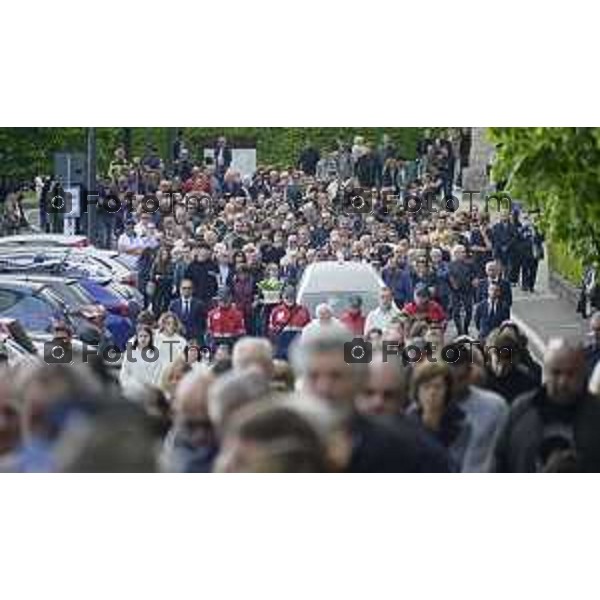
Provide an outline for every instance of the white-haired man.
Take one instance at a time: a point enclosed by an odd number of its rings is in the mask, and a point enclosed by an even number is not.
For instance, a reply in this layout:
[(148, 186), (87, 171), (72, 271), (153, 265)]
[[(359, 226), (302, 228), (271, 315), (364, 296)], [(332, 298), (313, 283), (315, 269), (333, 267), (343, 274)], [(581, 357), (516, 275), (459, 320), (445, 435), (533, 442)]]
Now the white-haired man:
[(382, 287), (380, 294), (380, 302), (378, 307), (370, 311), (365, 322), (365, 327), (364, 334), (367, 335), (372, 329), (377, 329), (382, 331), (391, 327), (396, 320), (400, 317), (401, 312), (395, 304), (392, 290), (388, 287)]
[(274, 373), (273, 351), (273, 347), (271, 343), (268, 339), (248, 336), (241, 339), (234, 345), (232, 356), (232, 364), (234, 372), (238, 372), (250, 369), (255, 369), (259, 371), (263, 374), (267, 381), (271, 381)]
[(315, 318), (303, 329), (302, 334), (303, 337), (315, 335), (315, 334), (323, 329), (336, 329), (343, 333), (349, 333), (349, 329), (338, 319), (334, 315), (333, 311), (329, 304), (325, 303), (321, 303), (316, 307), (315, 314)]

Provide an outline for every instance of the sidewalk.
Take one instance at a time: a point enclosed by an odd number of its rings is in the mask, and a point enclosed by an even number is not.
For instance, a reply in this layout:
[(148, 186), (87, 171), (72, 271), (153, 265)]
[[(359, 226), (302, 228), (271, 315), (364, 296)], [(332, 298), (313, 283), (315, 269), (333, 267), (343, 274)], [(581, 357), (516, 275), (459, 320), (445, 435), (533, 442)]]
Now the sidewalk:
[[(513, 287), (513, 304), (511, 316), (530, 340), (530, 348), (535, 357), (541, 360), (548, 341), (556, 337), (578, 337), (582, 339), (588, 329), (587, 323), (576, 311), (574, 305), (551, 290), (549, 286), (549, 273), (546, 258), (539, 266), (536, 288), (536, 292), (532, 294), (521, 291), (520, 287)], [(473, 204), (479, 206), (480, 211), (484, 211), (484, 204), (479, 195), (474, 195)], [(458, 189), (453, 192), (462, 204), (462, 195)], [(492, 205), (492, 222), (497, 217), (498, 213)], [(466, 200), (462, 210), (468, 210)]]
[(582, 339), (587, 331), (587, 323), (575, 310), (575, 306), (549, 289), (548, 266), (545, 260), (540, 266), (535, 294), (524, 293), (518, 288), (513, 288), (514, 299), (512, 313), (513, 320), (521, 327), (530, 340), (530, 348), (536, 357), (541, 359), (545, 346), (550, 339), (557, 337), (578, 337)]

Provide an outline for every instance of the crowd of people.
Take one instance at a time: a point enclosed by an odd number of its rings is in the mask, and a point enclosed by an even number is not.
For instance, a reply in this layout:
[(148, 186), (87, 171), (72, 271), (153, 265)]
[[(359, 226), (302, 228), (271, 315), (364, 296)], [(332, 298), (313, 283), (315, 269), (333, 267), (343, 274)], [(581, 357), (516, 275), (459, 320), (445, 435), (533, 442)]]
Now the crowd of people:
[[(116, 382), (100, 360), (84, 365), (47, 365), (0, 380), (0, 462), (4, 470), (31, 471), (99, 470), (200, 472), (221, 471), (489, 472), (597, 470), (600, 466), (600, 448), (595, 431), (600, 405), (594, 397), (592, 350), (566, 339), (551, 343), (544, 358), (544, 374), (529, 350), (527, 337), (511, 319), (512, 290), (515, 285), (533, 293), (544, 240), (532, 216), (513, 207), (489, 213), (476, 203), (463, 206), (447, 201), (460, 183), (464, 152), (459, 135), (421, 139), (412, 160), (385, 135), (378, 146), (360, 137), (326, 152), (307, 142), (295, 164), (283, 169), (260, 165), (253, 175), (244, 176), (233, 166), (232, 151), (225, 137), (217, 140), (212, 160), (194, 160), (183, 139), (178, 139), (174, 162), (168, 167), (151, 148), (144, 158), (130, 160), (120, 146), (101, 184), (95, 244), (137, 257), (138, 284), (145, 303)], [(297, 301), (297, 288), (306, 266), (317, 261), (353, 261), (370, 263), (383, 280), (378, 307), (365, 313), (361, 296), (353, 297), (339, 316), (324, 302), (312, 313)], [(360, 337), (372, 345), (371, 362), (348, 361), (348, 343)], [(402, 350), (421, 349), (419, 360), (410, 359)], [(386, 356), (389, 341), (399, 349), (398, 356)], [(450, 344), (454, 351), (452, 360), (440, 352)], [(414, 200), (434, 197), (434, 204)], [(156, 352), (159, 360), (144, 359)]]

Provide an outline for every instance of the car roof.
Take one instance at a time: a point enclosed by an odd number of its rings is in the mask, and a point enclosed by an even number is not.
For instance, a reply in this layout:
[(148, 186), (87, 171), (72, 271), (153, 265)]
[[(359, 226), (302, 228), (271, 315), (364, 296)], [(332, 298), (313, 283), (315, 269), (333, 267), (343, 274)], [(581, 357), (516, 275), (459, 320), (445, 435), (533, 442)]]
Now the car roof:
[(43, 233), (38, 234), (27, 234), (7, 236), (0, 239), (0, 246), (16, 244), (31, 244), (39, 242), (41, 244), (47, 243), (62, 244), (67, 245), (80, 243), (87, 240), (86, 236), (80, 235), (48, 234)]
[(305, 294), (325, 292), (363, 291), (376, 291), (385, 285), (378, 274), (370, 264), (347, 261), (320, 261), (308, 265), (303, 274), (298, 290), (298, 294)]
[(32, 281), (28, 280), (24, 280), (14, 275), (8, 275), (0, 274), (0, 288), (21, 289), (30, 291), (33, 293), (37, 294), (47, 287), (46, 283)]
[[(8, 274), (10, 279), (12, 278), (23, 281), (39, 282), (48, 284), (58, 282), (69, 284), (77, 282), (79, 278), (70, 277), (66, 277), (58, 275), (49, 275), (41, 273), (24, 273), (14, 273)], [(0, 273), (0, 278), (4, 278), (7, 274)]]

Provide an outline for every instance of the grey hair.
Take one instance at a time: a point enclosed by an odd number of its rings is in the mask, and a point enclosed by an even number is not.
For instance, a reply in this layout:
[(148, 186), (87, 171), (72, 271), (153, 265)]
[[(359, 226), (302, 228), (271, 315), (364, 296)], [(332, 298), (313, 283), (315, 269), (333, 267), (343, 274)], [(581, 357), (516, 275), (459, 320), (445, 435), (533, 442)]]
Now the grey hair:
[(232, 355), (233, 369), (244, 368), (239, 364), (242, 354), (246, 351), (250, 352), (253, 358), (252, 362), (266, 365), (272, 364), (273, 358), (273, 347), (270, 341), (266, 338), (252, 337), (247, 336), (241, 339), (234, 345)]
[(208, 394), (208, 411), (210, 420), (218, 429), (222, 429), (232, 414), (248, 404), (268, 398), (270, 394), (269, 381), (259, 369), (248, 369), (243, 371), (231, 372), (222, 375), (212, 385)]
[(466, 248), (464, 244), (457, 244), (453, 246), (451, 253), (453, 257), (454, 257), (459, 250), (466, 252)]
[[(352, 335), (349, 330), (345, 331), (340, 328), (324, 328), (314, 331), (306, 335), (299, 336), (292, 344), (290, 348), (290, 362), (296, 376), (299, 377), (305, 375), (308, 367), (309, 361), (313, 354), (336, 352), (344, 356), (345, 344), (352, 341)], [(367, 364), (362, 363), (353, 363), (348, 366), (353, 367), (352, 371), (358, 375), (363, 375), (366, 371)]]
[(331, 307), (328, 303), (324, 302), (317, 305), (315, 312), (316, 317), (319, 318), (319, 314), (322, 310), (326, 309), (330, 314), (333, 314), (333, 311)]

